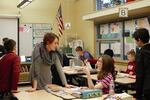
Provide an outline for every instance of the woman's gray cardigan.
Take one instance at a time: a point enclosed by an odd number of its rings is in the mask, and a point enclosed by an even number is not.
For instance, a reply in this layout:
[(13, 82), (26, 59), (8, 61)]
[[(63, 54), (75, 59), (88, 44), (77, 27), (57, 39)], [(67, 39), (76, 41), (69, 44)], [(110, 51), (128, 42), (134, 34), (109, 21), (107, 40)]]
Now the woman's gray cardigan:
[(51, 70), (51, 65), (54, 64), (55, 64), (57, 70), (59, 74), (61, 80), (63, 84), (63, 85), (67, 84), (66, 78), (64, 72), (63, 72), (61, 63), (59, 58), (58, 53), (55, 52), (51, 53), (50, 53), (45, 50), (43, 51), (47, 52), (45, 54), (47, 55), (45, 56), (50, 55), (49, 59), (50, 61), (49, 60), (47, 64), (47, 62), (43, 60), (41, 54), (44, 52), (42, 51), (41, 53), (40, 48), (42, 48), (42, 47), (39, 43), (34, 49), (34, 50), (32, 54), (32, 67), (30, 69), (30, 77), (31, 81), (36, 80), (37, 82), (37, 89), (44, 89), (44, 87), (48, 84), (52, 84), (52, 74), (50, 68)]

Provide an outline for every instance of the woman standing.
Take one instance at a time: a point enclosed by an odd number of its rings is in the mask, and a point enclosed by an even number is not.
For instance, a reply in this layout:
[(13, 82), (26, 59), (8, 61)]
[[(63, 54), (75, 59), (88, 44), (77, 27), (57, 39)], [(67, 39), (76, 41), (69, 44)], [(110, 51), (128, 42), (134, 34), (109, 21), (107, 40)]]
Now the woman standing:
[(50, 84), (52, 84), (52, 74), (50, 70), (51, 67), (54, 63), (58, 72), (62, 82), (64, 86), (68, 87), (71, 86), (67, 84), (66, 78), (64, 73), (63, 72), (61, 63), (59, 57), (58, 53), (56, 51), (57, 47), (58, 49), (59, 41), (59, 37), (53, 33), (48, 33), (44, 35), (43, 42), (39, 43), (41, 44), (36, 45), (33, 51), (32, 56), (32, 66), (30, 70), (30, 72), (32, 83), (32, 89), (30, 90), (31, 92), (36, 90), (37, 89), (43, 89)]

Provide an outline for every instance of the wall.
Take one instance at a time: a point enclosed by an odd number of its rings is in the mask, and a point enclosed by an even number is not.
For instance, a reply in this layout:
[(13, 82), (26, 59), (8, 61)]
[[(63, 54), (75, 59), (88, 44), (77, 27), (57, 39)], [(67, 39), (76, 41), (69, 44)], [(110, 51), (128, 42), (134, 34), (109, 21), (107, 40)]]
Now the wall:
[[(58, 33), (58, 30), (56, 20), (56, 15), (58, 8), (61, 2), (63, 15), (64, 19), (64, 22), (69, 22), (74, 23), (73, 17), (71, 17), (72, 11), (73, 10), (71, 6), (72, 4), (72, 0), (35, 0), (28, 6), (23, 9), (19, 9), (15, 6), (19, 3), (19, 0), (1, 0), (0, 3), (0, 13), (4, 14), (13, 14), (20, 13), (21, 15), (20, 19), (20, 23), (51, 23), (53, 28), (53, 32)], [(64, 31), (68, 33), (73, 33), (74, 26), (72, 24), (72, 29), (70, 30)], [(64, 41), (63, 37), (62, 39), (61, 37), (61, 41)]]
[(28, 6), (21, 10), (16, 7), (16, 6), (19, 2), (19, 0), (1, 0), (0, 3), (0, 15), (1, 13), (12, 14), (20, 13), (21, 15), (20, 19), (20, 23), (51, 23), (53, 28), (53, 32), (58, 33), (58, 27), (57, 29), (56, 19), (55, 19), (58, 8), (61, 2), (62, 8), (62, 12), (64, 20), (64, 22), (70, 22), (71, 24), (71, 29), (67, 30), (65, 30), (63, 37), (60, 38), (62, 44), (66, 44), (67, 37), (71, 36), (75, 36), (77, 33), (78, 38), (82, 39), (84, 42), (85, 49), (89, 50), (93, 55), (94, 53), (94, 23), (91, 21), (83, 21), (81, 17), (89, 12), (93, 11), (94, 6), (93, 2), (95, 1), (93, 0), (35, 0)]
[(94, 9), (94, 0), (77, 0), (74, 6), (75, 6), (76, 12), (75, 19), (76, 17), (75, 21), (76, 31), (75, 31), (78, 35), (78, 37), (84, 41), (84, 45), (85, 49), (89, 50), (93, 55), (94, 53), (94, 22), (92, 21), (86, 21), (82, 20), (82, 16), (87, 14), (88, 13), (93, 11)]

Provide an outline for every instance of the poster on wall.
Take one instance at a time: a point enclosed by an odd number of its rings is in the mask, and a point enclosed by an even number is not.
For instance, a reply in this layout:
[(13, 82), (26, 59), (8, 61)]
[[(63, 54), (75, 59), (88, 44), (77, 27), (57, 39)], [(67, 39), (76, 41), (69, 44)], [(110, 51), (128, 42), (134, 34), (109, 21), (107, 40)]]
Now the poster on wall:
[(144, 17), (146, 18), (141, 18), (137, 20), (137, 27), (140, 28), (145, 28), (149, 30), (150, 33), (150, 25), (148, 19), (148, 17)]
[(105, 43), (101, 43), (101, 53), (105, 53), (103, 52), (107, 49), (109, 49), (109, 44)]
[(125, 55), (129, 50), (133, 49), (136, 50), (136, 44), (133, 38), (133, 35), (136, 29), (141, 28), (145, 28), (149, 30), (150, 33), (150, 25), (148, 21), (148, 18), (146, 17), (144, 18), (137, 19), (126, 21), (125, 22), (125, 32), (129, 32), (130, 36), (129, 34), (129, 37), (125, 37), (124, 40), (125, 38)]
[(100, 33), (103, 34), (108, 34), (109, 33), (109, 29), (108, 24), (104, 24), (100, 26)]
[(122, 23), (120, 22), (114, 22), (116, 23), (111, 23), (110, 26), (110, 31), (111, 37), (109, 38), (121, 38), (122, 36)]
[(108, 38), (109, 30), (109, 24), (102, 24), (104, 25), (100, 25), (100, 35), (99, 33), (98, 38)]
[(125, 44), (125, 54), (126, 56), (127, 52), (131, 50), (132, 49), (136, 50), (134, 49), (136, 49), (136, 45), (132, 36), (133, 36), (133, 34), (137, 27), (137, 20), (128, 20), (130, 21), (125, 21), (125, 33), (129, 33), (129, 36), (124, 38)]
[(117, 43), (112, 43), (111, 46), (112, 51), (113, 50), (115, 55), (121, 54), (121, 43), (119, 42), (115, 42)]

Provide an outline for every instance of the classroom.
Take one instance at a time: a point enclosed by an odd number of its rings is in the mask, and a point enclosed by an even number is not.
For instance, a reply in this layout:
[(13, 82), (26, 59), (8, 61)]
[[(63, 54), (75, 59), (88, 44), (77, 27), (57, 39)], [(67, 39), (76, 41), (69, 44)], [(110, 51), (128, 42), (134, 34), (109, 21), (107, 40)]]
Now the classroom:
[(150, 0), (0, 0), (0, 100), (150, 100), (150, 44), (149, 42), (150, 38)]

